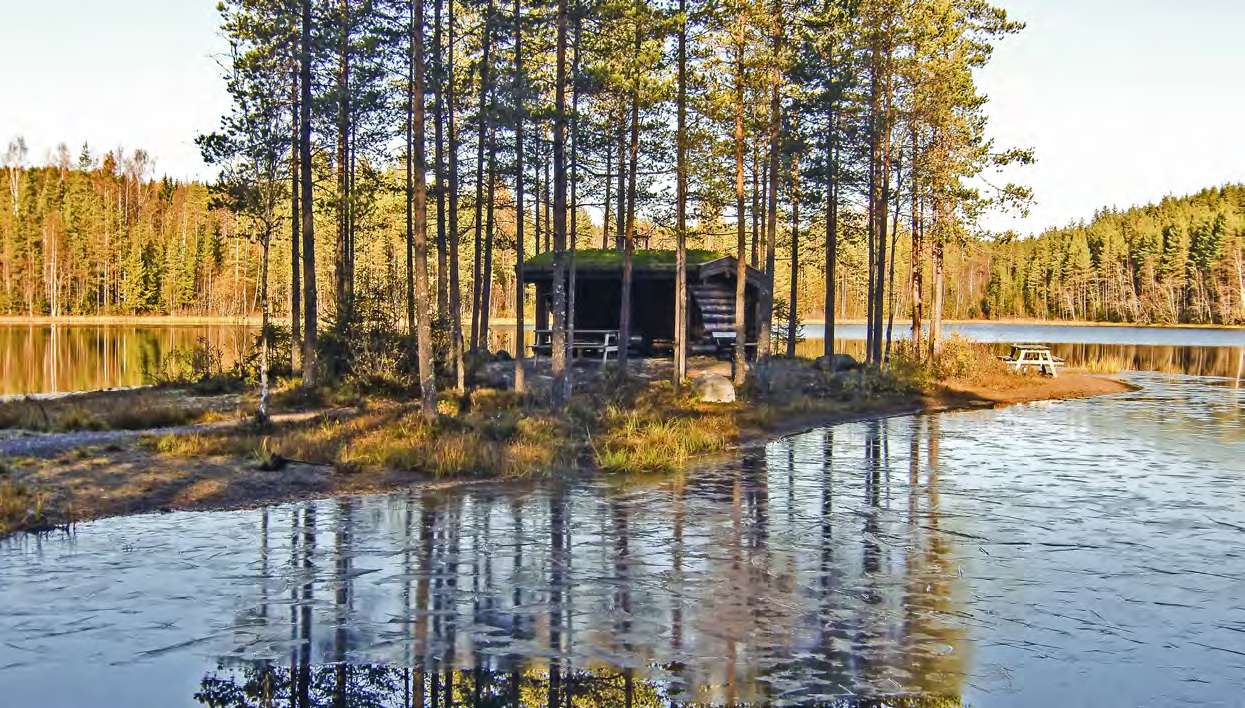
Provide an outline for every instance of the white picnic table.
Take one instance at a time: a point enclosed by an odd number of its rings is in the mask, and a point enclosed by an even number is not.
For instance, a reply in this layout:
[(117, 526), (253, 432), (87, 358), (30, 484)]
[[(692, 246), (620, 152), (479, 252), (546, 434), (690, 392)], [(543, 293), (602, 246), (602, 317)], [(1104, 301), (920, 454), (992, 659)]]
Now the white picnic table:
[(1020, 371), (1029, 368), (1036, 368), (1053, 377), (1058, 377), (1058, 369), (1066, 365), (1063, 359), (1053, 356), (1048, 345), (1018, 343), (1012, 345), (1010, 355), (998, 357), (1014, 371)]

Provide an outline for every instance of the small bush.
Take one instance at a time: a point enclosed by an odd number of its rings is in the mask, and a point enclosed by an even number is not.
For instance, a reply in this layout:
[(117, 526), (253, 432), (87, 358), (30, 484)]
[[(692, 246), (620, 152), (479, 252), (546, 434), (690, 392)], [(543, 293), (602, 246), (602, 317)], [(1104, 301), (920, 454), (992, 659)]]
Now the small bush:
[(245, 379), (242, 369), (236, 366), (228, 370), (223, 366), (223, 354), (220, 348), (212, 345), (206, 338), (200, 337), (193, 346), (176, 348), (155, 360), (144, 359), (140, 364), (144, 382), (151, 385), (184, 387), (202, 395), (235, 391), (241, 387)]
[(1009, 374), (1007, 367), (999, 360), (993, 348), (989, 345), (972, 341), (956, 334), (943, 340), (931, 358), (926, 351), (917, 351), (912, 342), (907, 340), (897, 342), (890, 363), (890, 371), (897, 379), (910, 381), (921, 387), (942, 381), (958, 381), (968, 383), (985, 383)]

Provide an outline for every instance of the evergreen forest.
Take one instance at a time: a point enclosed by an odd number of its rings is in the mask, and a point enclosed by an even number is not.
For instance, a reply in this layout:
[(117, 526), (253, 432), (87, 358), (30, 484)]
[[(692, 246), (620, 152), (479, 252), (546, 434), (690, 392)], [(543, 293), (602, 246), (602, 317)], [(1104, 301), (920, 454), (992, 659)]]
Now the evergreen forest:
[(869, 358), (880, 362), (897, 320), (936, 347), (942, 318), (1035, 318), (1228, 324), (1245, 322), (1245, 187), (1227, 186), (1154, 205), (1099, 213), (1090, 221), (1027, 238), (987, 233), (979, 223), (987, 212), (1025, 209), (1034, 197), (1026, 187), (1001, 181), (1002, 170), (1036, 159), (1024, 146), (998, 146), (989, 138), (985, 99), (973, 80), (998, 43), (1024, 26), (984, 0), (226, 0), (220, 3), (221, 28), (232, 49), (221, 61), (234, 107), (214, 133), (197, 137), (204, 157), (221, 175), (211, 185), (158, 179), (148, 153), (60, 147), (42, 161), (32, 157), (19, 137), (8, 144), (0, 174), (0, 313), (15, 315), (167, 314), (284, 317), (313, 380), (322, 329), (340, 336), (363, 322), (384, 322), (411, 332), (421, 356), (432, 357), (438, 332), (452, 341), (435, 352), (440, 366), (487, 346), (490, 321), (530, 317), (530, 292), (518, 287), (525, 259), (550, 251), (556, 265), (553, 312), (556, 345), (568, 322), (567, 283), (579, 248), (617, 249), (628, 262), (637, 248), (707, 249), (735, 256), (764, 273), (760, 350), (778, 353), (769, 335), (777, 317), (866, 320)]

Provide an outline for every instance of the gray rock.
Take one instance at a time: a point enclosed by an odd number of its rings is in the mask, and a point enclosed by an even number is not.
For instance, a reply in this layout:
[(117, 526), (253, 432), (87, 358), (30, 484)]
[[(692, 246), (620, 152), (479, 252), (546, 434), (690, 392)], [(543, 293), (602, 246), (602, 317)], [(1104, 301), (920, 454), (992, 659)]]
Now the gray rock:
[(858, 361), (850, 355), (844, 354), (836, 354), (830, 357), (824, 356), (820, 357), (816, 360), (815, 365), (818, 369), (825, 371), (847, 371), (859, 369), (860, 365)]
[(694, 380), (692, 384), (693, 390), (702, 402), (711, 403), (732, 403), (736, 401), (736, 391), (730, 380), (723, 376), (715, 374), (705, 374)]

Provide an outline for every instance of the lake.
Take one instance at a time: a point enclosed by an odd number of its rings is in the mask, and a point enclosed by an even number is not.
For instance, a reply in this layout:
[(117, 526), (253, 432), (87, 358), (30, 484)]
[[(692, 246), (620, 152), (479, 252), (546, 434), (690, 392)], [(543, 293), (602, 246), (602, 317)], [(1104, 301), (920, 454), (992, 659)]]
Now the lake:
[(1239, 706), (1245, 683), (1245, 394), (1230, 379), (1155, 373), (1125, 374), (1143, 390), (1108, 397), (853, 423), (791, 436), (688, 475), (650, 479), (593, 478), (520, 484), (483, 483), (445, 489), (314, 501), (239, 512), (184, 513), (112, 519), (81, 525), (74, 534), (0, 540), (0, 694), (13, 704), (54, 708), (100, 704), (163, 706), (655, 705), (740, 704), (867, 706)]
[[(0, 325), (0, 396), (92, 390), (143, 385), (145, 369), (175, 349), (192, 347), (202, 338), (221, 351), (226, 364), (237, 359), (259, 329), (245, 325), (181, 326), (116, 325), (110, 326), (54, 326), (42, 325)], [(1136, 370), (1240, 378), (1245, 377), (1245, 329), (1100, 327), (976, 323), (948, 326), (947, 331), (981, 341), (1003, 344), (1022, 341), (1050, 343), (1056, 354), (1066, 359), (1070, 365), (1105, 372)], [(836, 330), (838, 351), (863, 356), (865, 331), (863, 325), (842, 325)], [(821, 353), (824, 330), (820, 325), (807, 327), (798, 349), (801, 355), (815, 357)], [(491, 338), (494, 348), (513, 350), (513, 333), (495, 327)], [(906, 336), (907, 330), (896, 322), (895, 338)]]
[(226, 365), (235, 361), (258, 331), (257, 327), (245, 325), (28, 325), (0, 324), (0, 396), (83, 391), (144, 385), (144, 368), (154, 366), (172, 350), (193, 348), (201, 338), (220, 351)]

